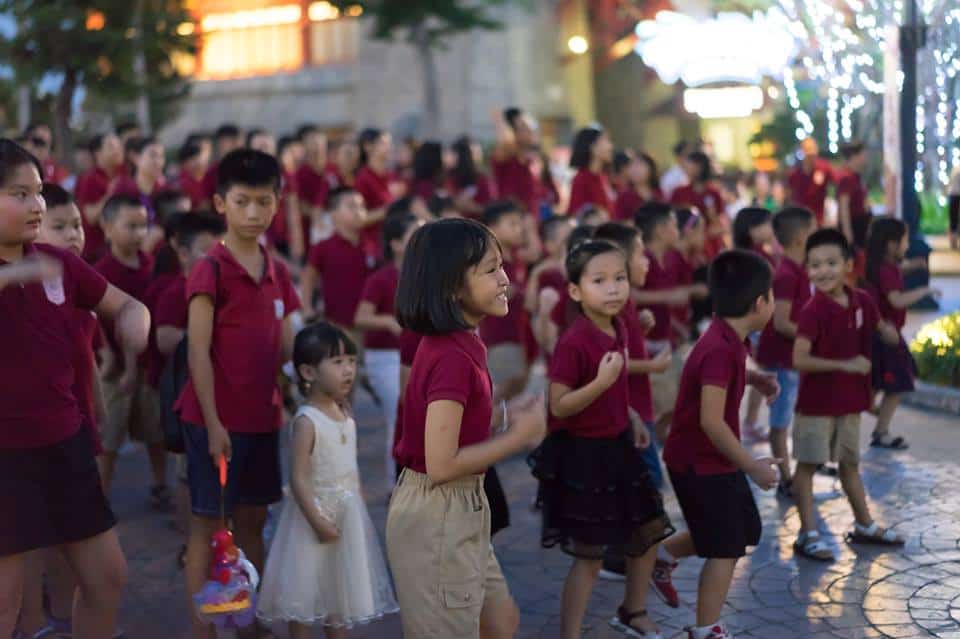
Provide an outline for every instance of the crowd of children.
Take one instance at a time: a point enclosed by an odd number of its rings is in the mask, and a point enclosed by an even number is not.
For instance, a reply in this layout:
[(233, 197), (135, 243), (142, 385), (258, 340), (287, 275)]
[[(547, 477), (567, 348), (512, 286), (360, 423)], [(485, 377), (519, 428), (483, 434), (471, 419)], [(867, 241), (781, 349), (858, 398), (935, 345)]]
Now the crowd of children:
[[(152, 470), (149, 503), (161, 511), (181, 507), (187, 593), (198, 593), (208, 578), (211, 538), (226, 517), (240, 547), (263, 577), (254, 634), (269, 636), (269, 622), (287, 622), (291, 637), (307, 637), (313, 624), (340, 638), (347, 628), (400, 611), (405, 637), (512, 637), (520, 618), (489, 538), (510, 520), (494, 464), (525, 451), (539, 486), (543, 547), (558, 546), (574, 559), (560, 598), (563, 639), (578, 638), (596, 577), (625, 580), (624, 597), (609, 623), (630, 637), (661, 638), (645, 607), (650, 586), (673, 608), (680, 604), (670, 573), (684, 556), (705, 557), (691, 639), (730, 639), (720, 615), (738, 558), (760, 539), (761, 523), (749, 482), (796, 500), (803, 527), (794, 549), (805, 558), (832, 559), (815, 520), (811, 480), (819, 466), (834, 461), (856, 519), (850, 542), (896, 545), (904, 540), (872, 519), (859, 475), (859, 415), (876, 411), (872, 446), (902, 450), (908, 443), (890, 427), (902, 394), (913, 389), (913, 364), (901, 334), (907, 307), (936, 290), (905, 290), (902, 271), (923, 265), (905, 259), (907, 233), (902, 221), (870, 216), (861, 179), (863, 146), (847, 147), (845, 172), (832, 170), (809, 140), (777, 211), (768, 186), (729, 214), (733, 200), (717, 188), (708, 149), (681, 143), (662, 181), (649, 154), (615, 148), (601, 127), (583, 128), (572, 140), (570, 195), (562, 197), (540, 149), (536, 123), (519, 108), (497, 116), (498, 138), (485, 173), (482, 149), (466, 136), (449, 147), (429, 141), (395, 154), (389, 133), (372, 128), (330, 144), (321, 129), (308, 125), (287, 138), (225, 124), (212, 135), (194, 134), (178, 149), (178, 171), (165, 171), (165, 148), (131, 127), (90, 140), (90, 169), (73, 181), (50, 158), (49, 128), (32, 126), (20, 144), (0, 139), (0, 307), (9, 329), (1, 332), (0, 463), (3, 511), (19, 514), (0, 523), (0, 637), (111, 637), (126, 573), (107, 496), (119, 453), (128, 436), (145, 445)], [(350, 409), (354, 384), (363, 384), (383, 413), (386, 488), (391, 497), (384, 544), (393, 583), (364, 503), (357, 461), (357, 429)], [(546, 400), (525, 393), (537, 359), (547, 362)], [(826, 187), (836, 182), (839, 228), (823, 227)], [(668, 518), (661, 494), (670, 480), (686, 525)], [(283, 501), (270, 549), (263, 542), (269, 506)], [(772, 456), (757, 459), (740, 439), (768, 438)], [(190, 608), (194, 637), (217, 636)], [(757, 422), (762, 399), (770, 403), (768, 434)], [(855, 287), (854, 254), (864, 250), (861, 288)], [(293, 362), (290, 387), (278, 383), (282, 365)], [(169, 486), (168, 452), (176, 457), (175, 491)], [(740, 406), (749, 385), (747, 416), (741, 433)]]

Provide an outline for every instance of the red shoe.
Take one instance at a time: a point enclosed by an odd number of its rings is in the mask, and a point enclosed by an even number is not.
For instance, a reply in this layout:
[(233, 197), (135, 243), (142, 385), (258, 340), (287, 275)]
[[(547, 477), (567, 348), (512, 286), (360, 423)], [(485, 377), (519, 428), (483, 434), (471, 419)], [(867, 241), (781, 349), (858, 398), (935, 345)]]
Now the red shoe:
[(667, 561), (657, 558), (655, 564), (651, 581), (655, 591), (662, 600), (669, 606), (673, 608), (679, 608), (679, 597), (677, 591), (672, 583), (672, 573), (678, 564), (674, 562)]
[[(702, 639), (736, 639), (726, 628), (723, 624), (717, 624), (712, 627), (710, 633)], [(694, 631), (692, 627), (687, 627), (688, 639), (696, 639)]]

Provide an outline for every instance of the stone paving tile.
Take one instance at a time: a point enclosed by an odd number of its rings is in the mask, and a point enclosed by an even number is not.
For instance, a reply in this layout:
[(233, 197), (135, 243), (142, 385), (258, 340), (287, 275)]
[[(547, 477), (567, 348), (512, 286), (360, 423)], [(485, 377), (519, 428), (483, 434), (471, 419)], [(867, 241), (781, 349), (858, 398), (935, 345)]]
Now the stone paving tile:
[[(867, 450), (861, 464), (876, 518), (909, 538), (904, 549), (853, 547), (843, 540), (853, 518), (835, 479), (816, 477), (815, 490), (820, 529), (839, 559), (831, 565), (795, 558), (792, 546), (800, 525), (795, 506), (770, 494), (755, 492), (765, 524), (761, 544), (739, 564), (724, 613), (740, 639), (863, 639), (877, 637), (936, 637), (960, 639), (960, 502), (956, 490), (957, 462), (929, 463), (906, 454), (895, 457)], [(131, 639), (180, 639), (188, 636), (182, 575), (174, 561), (182, 538), (171, 526), (171, 517), (150, 512), (145, 502), (146, 466), (139, 451), (122, 455), (113, 497), (120, 521), (119, 530), (130, 569), (130, 580), (124, 598), (120, 624)], [(558, 551), (539, 548), (539, 515), (529, 509), (536, 489), (523, 458), (515, 458), (497, 466), (510, 501), (512, 525), (495, 538), (497, 553), (522, 613), (519, 637), (526, 639), (555, 639), (559, 634), (559, 596), (571, 561)], [(361, 469), (372, 518), (382, 533), (387, 507), (381, 451), (381, 426), (370, 403), (361, 393), (358, 398)], [(694, 621), (697, 580), (702, 560), (686, 560), (674, 574), (682, 605), (678, 610), (668, 608), (651, 594), (648, 609), (668, 639), (686, 639), (682, 629)], [(583, 636), (589, 639), (612, 639), (621, 636), (606, 623), (623, 597), (623, 584), (599, 581), (591, 600)], [(351, 632), (351, 639), (400, 639), (399, 622), (395, 617)], [(663, 495), (673, 521), (682, 528), (683, 520), (668, 488)], [(922, 421), (924, 414), (906, 409), (897, 417)]]

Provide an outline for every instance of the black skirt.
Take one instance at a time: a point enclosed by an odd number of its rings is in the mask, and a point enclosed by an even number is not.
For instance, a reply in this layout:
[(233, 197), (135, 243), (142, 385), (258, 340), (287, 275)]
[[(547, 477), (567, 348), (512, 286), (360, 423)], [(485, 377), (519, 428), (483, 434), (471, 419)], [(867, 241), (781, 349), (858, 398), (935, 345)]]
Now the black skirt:
[(916, 365), (908, 346), (902, 337), (897, 345), (886, 344), (877, 334), (873, 340), (872, 381), (874, 390), (892, 394), (906, 393), (915, 391)]
[(0, 557), (19, 554), (36, 549), (76, 542), (91, 538), (114, 527), (116, 520), (104, 494), (95, 460), (93, 444), (88, 429), (80, 429), (77, 433), (60, 443), (34, 449), (0, 450)]
[(542, 547), (549, 548), (559, 544), (565, 553), (578, 557), (592, 559), (602, 559), (604, 548), (609, 545), (623, 545), (628, 556), (642, 556), (652, 546), (675, 532), (664, 510), (662, 498), (653, 483), (639, 450), (634, 446), (629, 428), (620, 437), (603, 439), (577, 437), (563, 431), (551, 433), (542, 444), (527, 458), (534, 476), (539, 480), (543, 519), (541, 541)]

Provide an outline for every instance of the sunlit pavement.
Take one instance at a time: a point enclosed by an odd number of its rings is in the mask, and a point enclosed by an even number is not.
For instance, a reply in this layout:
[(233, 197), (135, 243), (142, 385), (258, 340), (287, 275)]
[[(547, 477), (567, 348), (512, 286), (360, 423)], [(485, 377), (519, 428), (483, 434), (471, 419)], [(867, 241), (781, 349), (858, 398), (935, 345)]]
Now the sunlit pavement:
[[(765, 526), (761, 543), (739, 566), (724, 616), (738, 637), (760, 639), (894, 637), (960, 637), (960, 425), (959, 419), (910, 409), (900, 409), (893, 430), (907, 436), (912, 449), (898, 453), (869, 449), (866, 444), (874, 420), (863, 418), (863, 471), (875, 518), (909, 538), (906, 547), (895, 550), (848, 546), (842, 538), (852, 525), (851, 513), (835, 479), (817, 477), (815, 487), (822, 529), (839, 559), (831, 565), (793, 557), (792, 545), (800, 523), (794, 505), (769, 493), (756, 493)], [(113, 495), (120, 522), (120, 536), (130, 564), (130, 582), (125, 593), (121, 624), (130, 639), (177, 639), (187, 636), (186, 607), (182, 576), (174, 564), (181, 539), (171, 526), (171, 517), (154, 514), (146, 506), (147, 463), (138, 450), (122, 457)], [(522, 613), (520, 637), (551, 639), (559, 635), (559, 597), (570, 560), (557, 550), (539, 549), (539, 516), (530, 510), (536, 488), (523, 460), (519, 457), (498, 466), (511, 506), (512, 525), (496, 537), (497, 553)], [(360, 392), (356, 409), (361, 428), (361, 469), (371, 513), (381, 532), (386, 514), (386, 493), (383, 489), (382, 428), (375, 406)], [(674, 579), (683, 600), (680, 609), (669, 609), (651, 593), (649, 611), (668, 637), (682, 637), (682, 627), (692, 623), (699, 560), (688, 560), (677, 569)], [(583, 635), (591, 639), (622, 637), (606, 625), (622, 598), (623, 584), (599, 582), (590, 604)], [(350, 637), (373, 639), (400, 638), (399, 624), (395, 618), (354, 630)], [(960, 308), (960, 287), (948, 280), (947, 308)], [(665, 496), (676, 525), (683, 523), (669, 489)], [(766, 454), (765, 446), (756, 446), (757, 455)]]

